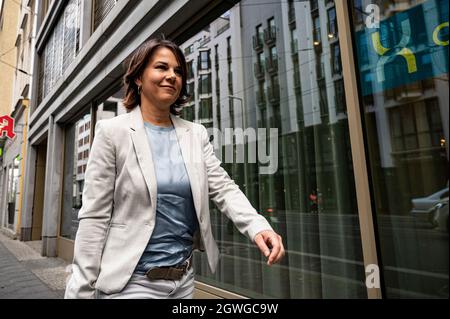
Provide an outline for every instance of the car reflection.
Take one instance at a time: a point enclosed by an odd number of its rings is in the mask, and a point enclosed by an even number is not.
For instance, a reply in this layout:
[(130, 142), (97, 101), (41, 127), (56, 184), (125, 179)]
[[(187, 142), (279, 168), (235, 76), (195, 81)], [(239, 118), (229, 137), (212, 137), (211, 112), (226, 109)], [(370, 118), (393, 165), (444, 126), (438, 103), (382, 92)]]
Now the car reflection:
[(449, 210), (448, 206), (449, 196), (449, 188), (447, 187), (426, 197), (416, 198), (411, 200), (412, 204), (412, 208), (411, 213), (415, 218), (427, 220), (433, 228), (440, 230), (444, 230), (448, 231), (448, 220)]

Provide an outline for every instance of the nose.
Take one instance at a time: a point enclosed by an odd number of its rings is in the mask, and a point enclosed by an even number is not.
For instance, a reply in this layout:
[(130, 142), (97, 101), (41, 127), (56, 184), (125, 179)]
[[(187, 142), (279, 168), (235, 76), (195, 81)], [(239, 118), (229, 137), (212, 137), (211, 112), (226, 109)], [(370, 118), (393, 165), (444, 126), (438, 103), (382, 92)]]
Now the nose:
[(173, 80), (171, 81), (175, 80), (176, 76), (175, 71), (171, 69), (168, 72), (167, 76), (165, 77), (169, 80)]

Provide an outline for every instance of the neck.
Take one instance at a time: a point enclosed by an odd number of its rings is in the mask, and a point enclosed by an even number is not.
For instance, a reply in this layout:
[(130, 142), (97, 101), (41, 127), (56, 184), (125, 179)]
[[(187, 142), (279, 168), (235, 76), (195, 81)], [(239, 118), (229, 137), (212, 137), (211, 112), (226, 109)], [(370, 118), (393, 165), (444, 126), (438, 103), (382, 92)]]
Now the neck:
[(170, 126), (172, 125), (170, 117), (170, 108), (166, 110), (161, 110), (157, 108), (150, 107), (146, 107), (141, 105), (141, 111), (144, 122), (145, 121), (157, 126)]

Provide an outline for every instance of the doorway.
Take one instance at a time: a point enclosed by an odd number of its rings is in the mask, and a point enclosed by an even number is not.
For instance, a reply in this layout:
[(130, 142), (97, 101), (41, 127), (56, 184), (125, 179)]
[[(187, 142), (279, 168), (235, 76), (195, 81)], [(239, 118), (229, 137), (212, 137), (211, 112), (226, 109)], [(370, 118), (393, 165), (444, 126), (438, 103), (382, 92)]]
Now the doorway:
[(37, 240), (41, 240), (42, 235), (43, 215), (43, 211), (45, 188), (46, 159), (47, 149), (47, 139), (37, 146), (35, 181), (35, 186), (33, 202), (32, 223), (31, 241)]

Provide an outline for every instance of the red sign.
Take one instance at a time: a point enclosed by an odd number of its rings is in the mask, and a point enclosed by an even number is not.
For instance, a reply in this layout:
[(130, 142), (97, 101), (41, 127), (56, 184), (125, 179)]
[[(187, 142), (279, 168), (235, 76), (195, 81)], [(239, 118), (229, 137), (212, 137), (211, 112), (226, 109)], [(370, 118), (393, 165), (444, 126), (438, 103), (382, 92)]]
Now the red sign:
[(14, 119), (7, 115), (5, 116), (0, 116), (0, 137), (3, 137), (5, 134), (6, 132), (6, 136), (11, 139), (13, 139), (14, 138), (16, 134), (14, 132)]

